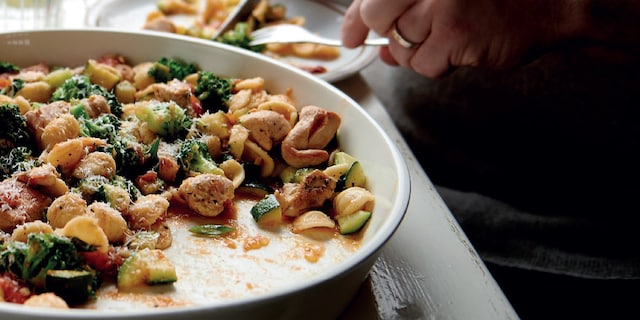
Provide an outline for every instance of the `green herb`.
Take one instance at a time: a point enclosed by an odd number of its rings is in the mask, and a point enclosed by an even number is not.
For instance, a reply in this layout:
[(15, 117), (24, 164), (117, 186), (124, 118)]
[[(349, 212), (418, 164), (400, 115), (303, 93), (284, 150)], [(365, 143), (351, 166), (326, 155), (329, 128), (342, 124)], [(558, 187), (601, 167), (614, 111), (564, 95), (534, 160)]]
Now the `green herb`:
[(16, 72), (20, 71), (20, 68), (17, 66), (11, 63), (4, 61), (0, 61), (0, 73)]
[(217, 236), (222, 235), (236, 230), (229, 226), (224, 225), (210, 224), (205, 224), (207, 225), (202, 225), (191, 227), (189, 231), (196, 234), (207, 236)]

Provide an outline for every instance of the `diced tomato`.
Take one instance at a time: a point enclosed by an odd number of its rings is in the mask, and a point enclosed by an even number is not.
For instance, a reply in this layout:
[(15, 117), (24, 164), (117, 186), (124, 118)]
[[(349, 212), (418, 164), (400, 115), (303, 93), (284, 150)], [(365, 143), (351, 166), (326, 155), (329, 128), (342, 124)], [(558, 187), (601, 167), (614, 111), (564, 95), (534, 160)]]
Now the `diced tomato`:
[(25, 300), (31, 296), (31, 292), (27, 286), (21, 283), (9, 274), (0, 275), (0, 297), (0, 301), (5, 300), (3, 301), (14, 303), (23, 304)]
[(203, 114), (204, 112), (201, 102), (198, 98), (193, 95), (191, 95), (190, 98), (190, 106), (195, 116), (199, 116)]
[(110, 247), (108, 251), (105, 253), (95, 250), (97, 251), (80, 252), (87, 263), (96, 270), (100, 272), (103, 277), (111, 279), (115, 279), (118, 269), (124, 262), (124, 258), (117, 253), (113, 247)]
[(0, 88), (5, 88), (12, 84), (12, 80), (8, 78), (0, 77)]
[(312, 74), (319, 74), (326, 73), (327, 69), (323, 66), (319, 65), (315, 66), (298, 66), (299, 68)]

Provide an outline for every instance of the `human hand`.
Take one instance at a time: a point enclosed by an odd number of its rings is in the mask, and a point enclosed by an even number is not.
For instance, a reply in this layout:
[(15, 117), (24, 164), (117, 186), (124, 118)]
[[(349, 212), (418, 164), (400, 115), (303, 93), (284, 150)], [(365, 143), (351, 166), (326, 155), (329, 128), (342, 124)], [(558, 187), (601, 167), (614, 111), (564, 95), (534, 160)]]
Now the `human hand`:
[[(389, 46), (380, 48), (380, 56), (383, 61), (392, 65), (402, 65), (428, 77), (435, 78), (441, 76), (454, 67), (473, 66), (496, 68), (504, 68), (514, 66), (524, 62), (534, 54), (545, 48), (576, 35), (583, 21), (581, 0), (524, 0), (516, 1), (492, 0), (354, 0), (346, 13), (342, 27), (342, 41), (347, 48), (360, 46), (370, 30), (391, 39)], [(394, 39), (394, 27), (401, 38)], [(400, 45), (403, 37), (407, 41), (404, 46)]]

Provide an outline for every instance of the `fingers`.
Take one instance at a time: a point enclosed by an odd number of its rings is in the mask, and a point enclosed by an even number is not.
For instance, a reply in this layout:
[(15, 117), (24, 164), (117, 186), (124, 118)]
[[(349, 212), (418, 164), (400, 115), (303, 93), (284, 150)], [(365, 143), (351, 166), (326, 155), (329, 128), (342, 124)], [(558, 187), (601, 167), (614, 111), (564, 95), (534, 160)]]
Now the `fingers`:
[[(400, 15), (389, 33), (390, 39), (393, 39), (393, 32), (401, 35), (403, 39), (392, 41), (391, 40), (387, 52), (381, 52), (381, 60), (392, 65), (399, 65), (413, 70), (421, 74), (430, 78), (437, 78), (448, 72), (451, 67), (449, 58), (451, 41), (447, 39), (443, 39), (437, 34), (432, 34), (432, 25), (434, 8), (432, 8), (433, 1), (418, 1)], [(404, 41), (411, 42), (410, 46), (403, 44)]]
[(415, 44), (423, 42), (428, 36), (431, 30), (432, 12), (430, 9), (431, 1), (418, 1), (406, 10), (396, 19), (394, 28), (401, 34), (403, 38), (410, 42)]
[(388, 46), (380, 48), (379, 55), (382, 61), (391, 65), (400, 65), (413, 70), (427, 77), (436, 78), (448, 72), (451, 68), (449, 56), (450, 52), (449, 41), (433, 35), (432, 25), (434, 9), (432, 7), (434, 2), (429, 0), (396, 0), (392, 2), (387, 0), (354, 0), (345, 15), (343, 24), (341, 29), (343, 42), (346, 47), (351, 48), (361, 45), (370, 30), (387, 37), (391, 40)]
[(352, 48), (361, 45), (368, 35), (370, 29), (380, 35), (386, 35), (390, 29), (396, 17), (406, 10), (415, 0), (397, 0), (393, 2), (389, 2), (386, 0), (354, 0), (345, 14), (341, 29), (341, 36), (343, 44), (348, 48)]
[(354, 0), (345, 14), (341, 28), (341, 39), (345, 47), (350, 48), (354, 48), (362, 44), (369, 32), (369, 28), (362, 20), (360, 13), (360, 7), (362, 0)]
[(448, 73), (452, 68), (449, 55), (452, 49), (448, 47), (449, 42), (438, 41), (435, 37), (430, 37), (416, 49), (408, 60), (406, 66), (412, 69), (418, 73), (430, 78), (438, 78)]
[(370, 27), (375, 32), (380, 35), (386, 35), (391, 29), (397, 17), (401, 16), (407, 9), (411, 7), (417, 0), (397, 0), (393, 1), (385, 0), (370, 0), (361, 2), (360, 9), (360, 14), (364, 23)]
[(380, 57), (383, 62), (392, 65), (399, 65), (413, 70), (420, 74), (430, 78), (438, 78), (449, 72), (452, 67), (450, 63), (449, 57), (451, 50), (447, 41), (441, 41), (431, 35), (423, 42), (410, 49), (403, 47), (395, 41), (391, 41), (388, 47), (384, 51), (380, 50)]
[(399, 64), (395, 59), (390, 52), (388, 47), (381, 47), (379, 51), (379, 56), (382, 61), (389, 65), (396, 66), (400, 65)]

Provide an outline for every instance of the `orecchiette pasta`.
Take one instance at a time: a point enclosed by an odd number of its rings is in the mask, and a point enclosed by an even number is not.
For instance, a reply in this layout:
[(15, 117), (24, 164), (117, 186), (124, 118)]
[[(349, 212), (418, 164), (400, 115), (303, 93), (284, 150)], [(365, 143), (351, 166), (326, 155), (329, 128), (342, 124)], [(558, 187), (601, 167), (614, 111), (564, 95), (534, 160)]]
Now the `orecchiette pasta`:
[(69, 139), (75, 138), (80, 135), (80, 126), (75, 117), (70, 114), (63, 114), (54, 119), (44, 127), (41, 137), (41, 144), (46, 149), (58, 143), (63, 142)]
[(234, 159), (230, 159), (225, 161), (220, 164), (220, 167), (225, 171), (225, 176), (231, 180), (235, 190), (244, 182), (245, 178), (245, 172), (243, 166), (238, 161)]
[(128, 229), (129, 231), (127, 223), (120, 212), (108, 205), (107, 203), (96, 201), (89, 205), (87, 208), (89, 216), (93, 217), (97, 220), (97, 224), (101, 227), (107, 238), (110, 243), (120, 243), (125, 239)]
[(47, 221), (53, 228), (63, 228), (72, 219), (79, 216), (83, 216), (87, 214), (87, 204), (85, 199), (80, 194), (69, 192), (55, 199), (49, 207), (46, 214)]
[(336, 195), (333, 201), (334, 210), (338, 216), (352, 214), (359, 210), (371, 211), (375, 197), (370, 191), (360, 187), (352, 187), (341, 192)]
[(85, 155), (92, 151), (97, 147), (106, 145), (106, 141), (95, 138), (82, 137), (80, 138), (71, 139), (55, 144), (47, 155), (46, 161), (54, 166), (54, 167), (62, 169), (64, 171), (72, 171), (78, 163), (83, 159)]
[(95, 247), (99, 252), (106, 252), (109, 248), (109, 242), (107, 237), (102, 228), (100, 227), (96, 218), (86, 215), (73, 217), (63, 228), (56, 230), (56, 233), (69, 238), (77, 238)]
[(29, 234), (34, 233), (44, 233), (48, 234), (53, 233), (53, 229), (51, 225), (44, 222), (40, 220), (37, 220), (32, 222), (28, 222), (24, 224), (19, 226), (15, 229), (13, 231), (10, 238), (13, 241), (27, 242)]

